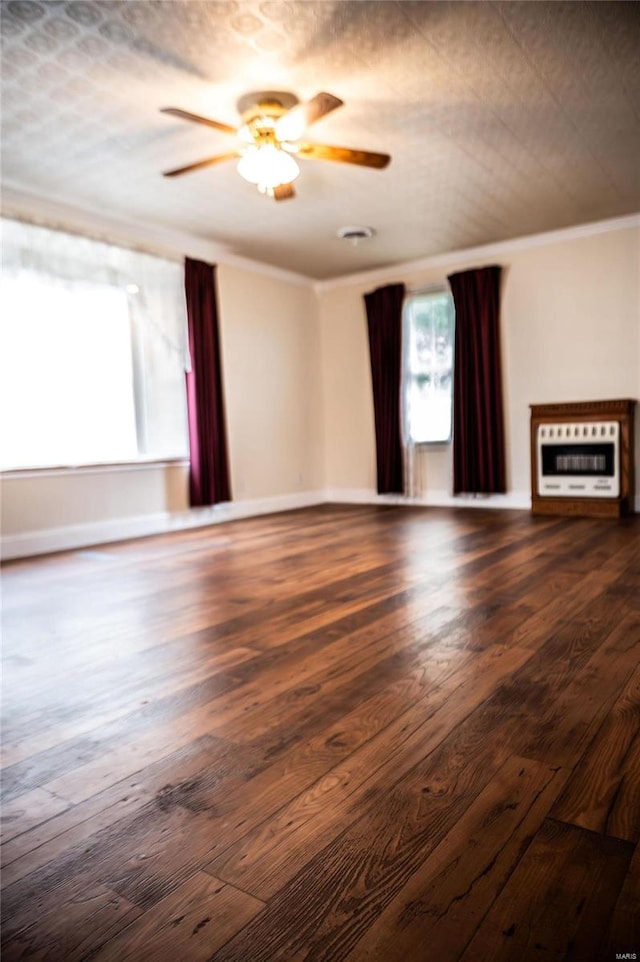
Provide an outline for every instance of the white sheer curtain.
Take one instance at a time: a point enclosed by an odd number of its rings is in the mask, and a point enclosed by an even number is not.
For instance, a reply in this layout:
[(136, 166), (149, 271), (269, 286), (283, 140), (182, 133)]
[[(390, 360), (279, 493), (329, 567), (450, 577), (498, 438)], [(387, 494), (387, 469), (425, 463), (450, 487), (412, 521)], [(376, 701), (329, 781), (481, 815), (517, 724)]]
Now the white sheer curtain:
[(7, 439), (15, 449), (3, 462), (3, 467), (23, 467), (129, 459), (185, 456), (188, 450), (184, 377), (186, 350), (186, 317), (183, 264), (71, 234), (12, 220), (2, 220), (3, 343), (2, 400)]

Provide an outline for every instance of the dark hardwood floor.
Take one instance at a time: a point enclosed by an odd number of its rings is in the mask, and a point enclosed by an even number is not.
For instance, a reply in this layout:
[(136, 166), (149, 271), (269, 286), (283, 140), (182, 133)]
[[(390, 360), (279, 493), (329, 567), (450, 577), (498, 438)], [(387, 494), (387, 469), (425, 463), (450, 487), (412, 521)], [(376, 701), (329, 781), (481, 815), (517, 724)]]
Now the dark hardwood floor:
[(3, 960), (205, 962), (341, 962), (517, 962), (561, 960), (599, 962), (640, 950), (640, 520), (533, 519), (527, 512), (328, 506), (5, 565), (3, 571), (4, 687), (2, 848)]

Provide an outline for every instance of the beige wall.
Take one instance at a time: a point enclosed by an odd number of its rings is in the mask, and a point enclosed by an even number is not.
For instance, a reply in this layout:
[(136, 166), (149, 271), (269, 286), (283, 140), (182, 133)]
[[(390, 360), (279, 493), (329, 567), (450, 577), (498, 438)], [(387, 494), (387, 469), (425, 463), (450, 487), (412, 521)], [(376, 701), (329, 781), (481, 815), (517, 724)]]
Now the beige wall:
[(287, 284), (281, 280), (222, 265), (217, 272), (232, 491), (236, 499), (258, 498), (319, 489), (322, 485), (322, 445), (319, 346), (315, 296), (311, 287)]
[(365, 313), (362, 294), (366, 288), (359, 287), (340, 287), (320, 294), (318, 309), (320, 332), (323, 394), (324, 462), (325, 469), (324, 480), (328, 488), (375, 488), (375, 439), (371, 379)]
[(73, 526), (80, 526), (167, 512), (186, 510), (187, 468), (184, 464), (149, 465), (126, 467), (87, 468), (74, 471), (50, 472), (46, 471), (4, 476), (1, 487), (2, 509), (2, 530), (4, 537)]
[[(316, 286), (247, 265), (221, 263), (217, 272), (232, 489), (235, 505), (291, 499), (310, 492), (362, 497), (375, 493), (375, 446), (371, 386), (363, 293), (382, 283), (403, 280), (411, 290), (444, 283), (450, 271), (495, 262), (504, 266), (502, 323), (509, 493), (524, 504), (529, 497), (529, 403), (640, 396), (640, 229), (633, 227), (556, 241), (518, 242), (486, 256), (441, 258), (426, 265)], [(4, 479), (1, 488), (3, 533), (19, 545), (30, 543), (31, 533), (70, 529), (69, 539), (47, 543), (82, 543), (83, 528), (91, 528), (97, 540), (108, 540), (120, 521), (131, 535), (154, 529), (140, 519), (187, 513), (187, 467), (182, 464), (38, 474)], [(446, 446), (428, 449), (419, 461), (422, 493), (437, 499), (451, 492), (451, 448)], [(215, 251), (201, 247), (186, 253), (215, 261)]]
[[(502, 254), (469, 258), (438, 258), (438, 266), (388, 271), (352, 282), (321, 285), (319, 299), (325, 443), (325, 484), (329, 489), (375, 491), (375, 441), (366, 327), (362, 295), (382, 283), (404, 281), (410, 290), (445, 284), (448, 272), (497, 262), (503, 266), (502, 331), (509, 491), (523, 502), (530, 495), (529, 464), (529, 403), (640, 396), (640, 231), (634, 227), (552, 242), (506, 245)], [(420, 470), (424, 495), (451, 493), (451, 448), (439, 446), (422, 452)]]
[(510, 473), (514, 490), (529, 489), (528, 404), (534, 403), (631, 397), (640, 399), (640, 230), (629, 229), (517, 252), (507, 260), (504, 286), (503, 319), (506, 351), (507, 409), (507, 434), (510, 446)]
[[(253, 501), (321, 489), (323, 472), (318, 329), (315, 296), (310, 285), (223, 263), (218, 270), (218, 290), (231, 480), (234, 502)], [(87, 528), (87, 537), (106, 538), (121, 529), (113, 522), (124, 521), (123, 532), (133, 519), (188, 511), (186, 465), (175, 464), (23, 474), (5, 477), (0, 488), (3, 536), (22, 544), (20, 536), (78, 526)]]

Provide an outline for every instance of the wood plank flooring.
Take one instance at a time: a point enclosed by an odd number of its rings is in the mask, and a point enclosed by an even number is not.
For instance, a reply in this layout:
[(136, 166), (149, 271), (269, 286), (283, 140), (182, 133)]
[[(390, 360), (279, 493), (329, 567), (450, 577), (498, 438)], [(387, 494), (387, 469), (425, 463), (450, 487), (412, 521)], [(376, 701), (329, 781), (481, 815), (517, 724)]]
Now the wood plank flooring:
[(533, 518), (526, 512), (327, 506), (10, 564), (3, 567), (2, 960), (41, 962), (302, 962), (517, 962), (565, 960), (600, 962), (640, 951), (640, 518), (612, 520)]

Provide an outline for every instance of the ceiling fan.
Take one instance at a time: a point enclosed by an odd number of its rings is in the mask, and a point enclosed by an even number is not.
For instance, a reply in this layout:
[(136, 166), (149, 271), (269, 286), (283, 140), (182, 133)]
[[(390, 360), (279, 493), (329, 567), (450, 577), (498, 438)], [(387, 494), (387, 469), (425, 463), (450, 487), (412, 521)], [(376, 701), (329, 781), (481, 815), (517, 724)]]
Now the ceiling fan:
[(233, 151), (213, 156), (189, 165), (164, 172), (165, 177), (174, 177), (231, 159), (238, 158), (237, 170), (246, 180), (256, 185), (259, 191), (279, 201), (295, 197), (292, 181), (299, 175), (299, 167), (294, 158), (338, 161), (376, 169), (384, 169), (392, 158), (387, 154), (302, 141), (307, 128), (344, 103), (340, 99), (326, 92), (319, 93), (308, 101), (301, 104), (294, 94), (278, 91), (266, 91), (247, 94), (239, 100), (237, 106), (243, 121), (238, 128), (173, 107), (162, 108), (161, 112), (236, 136), (240, 142)]

